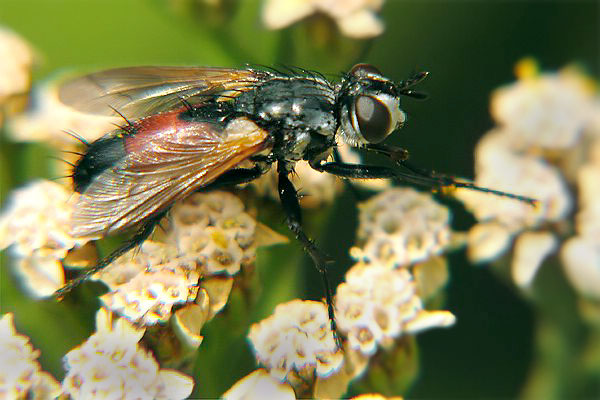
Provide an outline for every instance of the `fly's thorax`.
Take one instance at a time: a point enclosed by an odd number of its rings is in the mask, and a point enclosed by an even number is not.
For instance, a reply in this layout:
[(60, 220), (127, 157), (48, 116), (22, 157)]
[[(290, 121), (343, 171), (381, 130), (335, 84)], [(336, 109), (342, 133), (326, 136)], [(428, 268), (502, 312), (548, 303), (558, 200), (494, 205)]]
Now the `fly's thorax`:
[(271, 127), (280, 131), (312, 132), (327, 136), (333, 136), (337, 128), (335, 112), (335, 92), (332, 86), (326, 81), (318, 78), (306, 77), (274, 77), (252, 91), (241, 94), (236, 102), (238, 110), (254, 116), (259, 124), (266, 127)]

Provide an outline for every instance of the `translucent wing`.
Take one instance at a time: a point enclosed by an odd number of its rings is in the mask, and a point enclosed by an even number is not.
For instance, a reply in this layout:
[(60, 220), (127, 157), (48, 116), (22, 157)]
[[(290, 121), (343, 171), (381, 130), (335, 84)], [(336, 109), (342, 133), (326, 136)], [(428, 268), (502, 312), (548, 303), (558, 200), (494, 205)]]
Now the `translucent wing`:
[[(127, 154), (119, 163), (96, 176), (78, 199), (72, 219), (71, 233), (75, 236), (102, 236), (134, 225), (142, 221), (153, 213), (167, 208), (175, 201), (209, 184), (222, 174), (254, 154), (268, 147), (268, 133), (246, 118), (237, 118), (223, 127), (211, 122), (196, 122), (174, 129), (135, 135), (130, 142), (125, 142)], [(173, 118), (177, 118), (177, 112), (172, 112)]]
[(191, 102), (200, 102), (208, 96), (221, 94), (235, 96), (244, 91), (250, 90), (268, 74), (267, 72), (248, 69), (236, 69), (193, 67), (133, 67), (113, 69), (94, 73), (65, 82), (59, 89), (59, 99), (66, 105), (83, 112), (102, 115), (114, 115), (116, 110), (128, 118), (133, 120), (173, 108), (181, 105), (181, 99), (187, 99)]

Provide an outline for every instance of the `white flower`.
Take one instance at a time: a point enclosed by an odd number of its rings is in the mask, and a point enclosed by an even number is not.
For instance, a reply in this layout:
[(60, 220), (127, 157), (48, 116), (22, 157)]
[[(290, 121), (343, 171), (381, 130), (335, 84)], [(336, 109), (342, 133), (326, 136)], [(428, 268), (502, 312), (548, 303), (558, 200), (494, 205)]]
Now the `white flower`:
[[(577, 176), (577, 182), (579, 210), (576, 216), (576, 229), (579, 235), (600, 238), (600, 161), (597, 162), (591, 162), (584, 165), (579, 168)], [(600, 140), (596, 141), (600, 144)]]
[(74, 239), (68, 232), (68, 225), (72, 211), (68, 202), (72, 194), (59, 184), (50, 181), (38, 180), (12, 192), (8, 202), (8, 206), (0, 217), (0, 250), (12, 245), (12, 251), (15, 256), (25, 257), (30, 256), (36, 251), (41, 249), (53, 253), (58, 259), (63, 258), (69, 250), (88, 241), (84, 239)]
[(360, 204), (359, 226), (357, 236), (359, 250), (353, 248), (353, 254), (362, 260), (377, 262), (392, 266), (405, 266), (425, 259), (432, 255), (441, 253), (450, 242), (451, 232), (449, 224), (450, 219), (449, 210), (435, 202), (429, 194), (421, 193), (409, 188), (393, 188), (385, 191)]
[(383, 23), (378, 18), (376, 14), (382, 7), (383, 0), (266, 0), (262, 16), (264, 24), (270, 29), (280, 29), (292, 24), (314, 13), (322, 13), (334, 19), (344, 35), (355, 38), (367, 38), (380, 35), (384, 29)]
[(467, 237), (468, 248), (467, 252), (469, 259), (473, 262), (487, 262), (495, 259), (505, 252), (512, 242), (512, 233), (502, 224), (494, 221), (478, 223), (469, 230)]
[(207, 319), (211, 318), (225, 306), (233, 283), (230, 275), (222, 278), (221, 274), (234, 275), (245, 265), (253, 261), (258, 246), (280, 242), (279, 238), (244, 211), (244, 206), (240, 199), (227, 192), (214, 191), (209, 193), (196, 193), (174, 206), (168, 218), (162, 221), (169, 224), (161, 239), (167, 243), (146, 241), (140, 247), (131, 250), (94, 275), (93, 279), (104, 281), (112, 291), (100, 297), (106, 307), (138, 323), (149, 325), (166, 322), (170, 318), (173, 305), (193, 302), (198, 296), (198, 289), (202, 287), (201, 295), (208, 297)]
[(17, 258), (17, 274), (21, 276), (24, 284), (31, 294), (37, 297), (49, 296), (64, 283), (64, 277), (60, 260), (64, 258), (71, 249), (85, 244), (90, 238), (75, 238), (70, 235), (68, 227), (72, 211), (72, 204), (68, 201), (73, 195), (62, 186), (50, 181), (39, 180), (31, 183), (26, 187), (15, 190), (9, 198), (8, 205), (0, 216), (0, 250), (10, 246), (11, 253)]
[(563, 264), (563, 268), (571, 284), (583, 295), (596, 300), (600, 300), (600, 240), (596, 237), (582, 237), (576, 236), (566, 241), (561, 252), (561, 257)]
[(579, 139), (585, 125), (591, 118), (592, 106), (593, 86), (588, 78), (573, 69), (566, 69), (557, 73), (551, 73), (539, 74), (529, 66), (530, 60), (526, 60), (516, 67), (521, 72), (519, 81), (495, 91), (491, 101), (491, 114), (519, 146), (528, 148), (537, 146), (550, 149), (559, 149), (573, 146)]
[(339, 330), (347, 335), (349, 348), (361, 351), (365, 355), (373, 355), (376, 351), (379, 344), (386, 346), (391, 344), (393, 340), (403, 334), (411, 334), (434, 327), (444, 327), (454, 324), (455, 317), (447, 311), (424, 311), (421, 299), (417, 296), (415, 283), (409, 271), (404, 268), (394, 269), (378, 264), (368, 264), (359, 262), (346, 273), (346, 282), (338, 285), (335, 301), (337, 312), (337, 322)]
[[(475, 261), (485, 261), (499, 256), (514, 242), (512, 265), (512, 276), (516, 284), (525, 288), (531, 284), (544, 259), (561, 245), (561, 258), (566, 275), (576, 289), (585, 296), (595, 298), (599, 297), (598, 238), (600, 226), (600, 106), (597, 89), (591, 79), (574, 68), (567, 68), (557, 73), (540, 74), (534, 61), (524, 60), (517, 65), (519, 82), (496, 91), (492, 98), (491, 113), (501, 126), (486, 134), (476, 147), (476, 183), (481, 186), (538, 199), (536, 206), (503, 197), (461, 189), (457, 190), (457, 195), (475, 215), (480, 222), (468, 232), (469, 257)], [(561, 239), (574, 233), (573, 237), (560, 244)], [(577, 213), (572, 212), (573, 206), (578, 206)]]
[(189, 257), (182, 257), (177, 254), (177, 249), (167, 244), (145, 241), (139, 248), (133, 249), (120, 257), (104, 269), (95, 274), (92, 279), (101, 280), (110, 287), (111, 291), (101, 297), (103, 304), (109, 309), (116, 312), (134, 322), (138, 322), (144, 325), (150, 325), (160, 322), (165, 322), (169, 319), (173, 305), (194, 301), (198, 292), (198, 282), (200, 278), (200, 272), (196, 268), (196, 263)]
[(161, 369), (150, 353), (141, 348), (138, 343), (144, 334), (145, 328), (137, 328), (123, 318), (113, 321), (110, 312), (101, 308), (96, 315), (96, 332), (83, 344), (66, 354), (64, 361), (67, 372), (62, 384), (63, 391), (74, 399), (118, 399), (122, 398), (143, 399), (183, 399), (189, 396), (193, 388), (193, 379), (174, 370)]
[(517, 153), (512, 147), (510, 136), (503, 130), (494, 130), (485, 135), (478, 144), (475, 155), (476, 159), (476, 184), (483, 187), (503, 191), (536, 199), (539, 203), (534, 206), (529, 203), (496, 195), (461, 188), (456, 190), (456, 195), (474, 214), (479, 221), (494, 220), (504, 225), (509, 232), (515, 233), (526, 228), (535, 228), (547, 221), (556, 221), (562, 219), (572, 208), (572, 197), (559, 169), (538, 158)]
[(253, 261), (258, 244), (255, 239), (257, 223), (251, 216), (244, 212), (244, 206), (241, 200), (228, 192), (215, 191), (208, 193), (195, 193), (173, 207), (170, 216), (172, 223), (171, 241), (175, 243), (180, 253), (197, 260), (203, 267), (203, 271), (208, 274), (216, 274), (224, 272), (230, 275), (235, 275), (243, 264)]
[(30, 84), (31, 68), (33, 61), (33, 53), (31, 47), (17, 34), (3, 27), (0, 27), (0, 104), (2, 104), (8, 97), (12, 95), (25, 93), (28, 89)]
[(330, 325), (326, 306), (322, 302), (294, 300), (287, 303), (280, 304), (276, 307), (273, 315), (251, 326), (248, 337), (253, 346), (254, 353), (258, 361), (277, 379), (290, 381), (294, 379), (291, 375), (303, 377), (326, 376), (340, 368), (343, 360), (343, 354), (336, 344)]
[(516, 284), (523, 287), (529, 286), (535, 276), (537, 271), (546, 257), (557, 248), (558, 242), (557, 238), (551, 232), (525, 232), (518, 237), (515, 243), (514, 256), (512, 262), (511, 270), (513, 279)]
[(62, 149), (67, 145), (79, 144), (79, 141), (72, 134), (78, 135), (89, 143), (115, 129), (115, 124), (124, 124), (122, 117), (94, 115), (80, 112), (62, 103), (59, 99), (58, 93), (60, 82), (49, 82), (45, 84), (35, 87), (31, 94), (31, 101), (32, 107), (24, 113), (20, 114), (9, 120), (8, 131), (15, 141), (45, 141)]
[(36, 360), (40, 354), (39, 350), (34, 350), (27, 337), (16, 333), (13, 321), (13, 314), (9, 313), (2, 316), (0, 320), (0, 399), (52, 399), (60, 394), (60, 387), (57, 381), (48, 373), (41, 371), (40, 365)]
[(291, 400), (295, 400), (296, 398), (293, 388), (289, 384), (281, 382), (263, 369), (258, 369), (234, 384), (222, 397), (225, 400), (259, 400), (268, 399)]

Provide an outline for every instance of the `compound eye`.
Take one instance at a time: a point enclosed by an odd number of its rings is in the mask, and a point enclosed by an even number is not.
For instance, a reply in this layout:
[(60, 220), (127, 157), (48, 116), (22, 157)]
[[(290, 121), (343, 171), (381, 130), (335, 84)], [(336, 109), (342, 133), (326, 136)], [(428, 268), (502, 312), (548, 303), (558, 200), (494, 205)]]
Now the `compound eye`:
[(391, 122), (392, 117), (389, 109), (387, 105), (381, 102), (378, 98), (371, 96), (358, 96), (355, 102), (355, 112), (360, 132), (364, 139), (371, 143), (378, 143), (382, 141), (388, 136), (392, 129)]
[(381, 73), (377, 68), (372, 65), (368, 64), (357, 64), (352, 67), (352, 68), (350, 72), (351, 75), (359, 79), (368, 77), (370, 75), (381, 75)]

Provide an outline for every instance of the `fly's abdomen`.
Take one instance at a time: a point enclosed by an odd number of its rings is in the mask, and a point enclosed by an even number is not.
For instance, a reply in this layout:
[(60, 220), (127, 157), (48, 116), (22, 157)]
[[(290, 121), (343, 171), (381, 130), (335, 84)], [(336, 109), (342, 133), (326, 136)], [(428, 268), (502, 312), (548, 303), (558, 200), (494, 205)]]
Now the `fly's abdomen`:
[(99, 175), (108, 168), (112, 167), (126, 156), (125, 144), (123, 136), (120, 131), (116, 131), (90, 144), (86, 152), (77, 163), (74, 169), (73, 174), (74, 187), (76, 192), (80, 193), (84, 192), (94, 178)]
[(90, 144), (86, 152), (76, 164), (73, 175), (75, 191), (83, 194), (91, 183), (109, 169), (116, 167), (128, 157), (151, 153), (153, 149), (158, 149), (157, 144), (165, 140), (165, 136), (176, 134), (178, 129), (186, 128), (188, 124), (183, 121), (178, 122), (181, 109), (165, 113), (159, 114), (130, 123), (125, 127), (112, 132)]
[(221, 115), (208, 104), (200, 110), (188, 109), (175, 110), (151, 116), (133, 123), (124, 131), (117, 131), (92, 144), (76, 168), (76, 184), (81, 192), (72, 219), (71, 235), (78, 237), (109, 234), (132, 226), (168, 209), (174, 202), (208, 185), (221, 175), (253, 155), (266, 149), (269, 145), (269, 134), (247, 118), (241, 117), (226, 121), (216, 117)]

